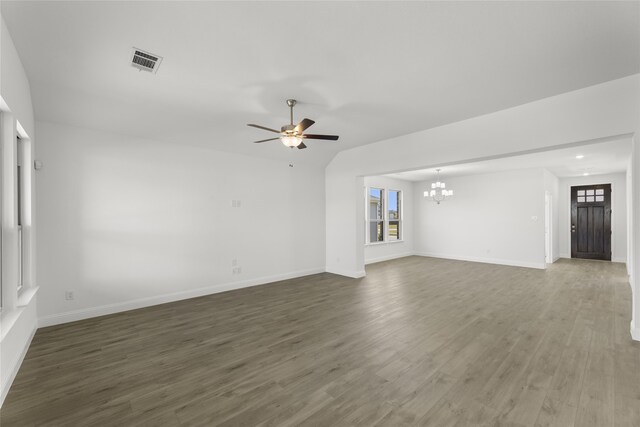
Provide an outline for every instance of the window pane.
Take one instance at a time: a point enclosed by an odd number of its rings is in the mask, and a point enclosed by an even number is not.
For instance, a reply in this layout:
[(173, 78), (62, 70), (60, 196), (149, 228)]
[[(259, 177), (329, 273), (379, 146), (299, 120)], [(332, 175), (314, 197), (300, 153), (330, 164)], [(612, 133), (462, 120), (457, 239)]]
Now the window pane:
[(596, 189), (596, 190), (595, 194), (598, 195), (604, 195), (604, 189)]
[(604, 202), (604, 196), (602, 195), (597, 195), (596, 197), (595, 195), (596, 202)]
[[(369, 219), (374, 220), (383, 220), (383, 190), (375, 188), (369, 188)], [(370, 240), (373, 241), (373, 239)]]
[(585, 201), (585, 197), (577, 197), (577, 202), (582, 203), (586, 202)]
[(583, 190), (578, 190), (577, 193), (578, 196), (583, 196), (585, 195), (585, 191)]
[(382, 242), (384, 234), (384, 221), (369, 221), (370, 227), (369, 231), (370, 237), (370, 242)]
[(23, 230), (22, 230), (24, 210), (23, 179), (23, 166), (24, 146), (19, 136), (16, 141), (17, 164), (16, 191), (17, 212), (18, 246), (18, 281), (17, 288), (19, 292), (22, 288), (24, 279), (24, 258), (23, 249), (24, 245), (23, 238)]
[(400, 199), (400, 191), (393, 190), (389, 190), (388, 195), (389, 199), (388, 204), (388, 219), (393, 220), (400, 219), (400, 208), (401, 204)]
[(17, 167), (16, 193), (17, 201), (17, 225), (20, 226), (22, 225), (22, 220), (23, 212), (22, 214), (23, 206), (22, 183), (22, 168), (20, 164), (18, 164)]
[(400, 221), (389, 221), (389, 240), (400, 240)]
[(594, 202), (594, 196), (587, 196), (586, 199), (587, 202)]
[(589, 189), (586, 191), (586, 195), (589, 196), (590, 196), (594, 195), (594, 191), (593, 189)]

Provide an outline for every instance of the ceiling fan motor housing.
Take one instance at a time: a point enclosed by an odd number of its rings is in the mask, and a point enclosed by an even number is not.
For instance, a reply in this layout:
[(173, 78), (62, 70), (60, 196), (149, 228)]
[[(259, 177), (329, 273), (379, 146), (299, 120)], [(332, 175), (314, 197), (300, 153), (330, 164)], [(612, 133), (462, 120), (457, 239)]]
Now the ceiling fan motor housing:
[(296, 125), (291, 124), (288, 124), (281, 127), (281, 132), (286, 133), (295, 133), (295, 129)]

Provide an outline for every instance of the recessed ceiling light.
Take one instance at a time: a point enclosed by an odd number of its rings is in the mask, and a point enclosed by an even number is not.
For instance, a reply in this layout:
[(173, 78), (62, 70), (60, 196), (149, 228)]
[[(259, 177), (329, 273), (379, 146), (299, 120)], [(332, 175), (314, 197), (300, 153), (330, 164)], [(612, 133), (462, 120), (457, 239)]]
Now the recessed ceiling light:
[(584, 176), (589, 176), (589, 173), (588, 172), (584, 172), (583, 175)]
[(576, 159), (583, 159), (584, 157), (584, 155), (580, 154), (578, 155), (576, 155)]

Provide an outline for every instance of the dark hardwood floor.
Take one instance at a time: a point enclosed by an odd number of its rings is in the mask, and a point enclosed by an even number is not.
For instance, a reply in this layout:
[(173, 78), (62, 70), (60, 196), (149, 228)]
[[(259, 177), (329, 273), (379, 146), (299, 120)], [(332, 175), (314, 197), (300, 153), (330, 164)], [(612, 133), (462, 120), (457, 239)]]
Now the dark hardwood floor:
[(39, 425), (72, 426), (189, 425), (260, 426), (391, 426), (414, 425), (447, 426), (494, 425), (521, 426), (640, 426), (640, 343), (630, 341), (631, 294), (624, 265), (597, 261), (561, 260), (546, 271), (421, 257), (410, 257), (368, 266), (366, 279), (349, 279), (327, 273), (142, 309), (39, 330), (0, 413), (1, 427)]

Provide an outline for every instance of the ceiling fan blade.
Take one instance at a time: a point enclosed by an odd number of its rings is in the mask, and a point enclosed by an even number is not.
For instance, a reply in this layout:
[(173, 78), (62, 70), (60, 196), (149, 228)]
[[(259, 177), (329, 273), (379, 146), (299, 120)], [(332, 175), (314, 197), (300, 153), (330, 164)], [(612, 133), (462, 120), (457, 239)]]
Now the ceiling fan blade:
[(297, 133), (301, 133), (315, 123), (312, 119), (304, 118), (293, 130)]
[(301, 135), (305, 138), (310, 139), (331, 140), (335, 141), (338, 140), (339, 136), (335, 135), (328, 135), (308, 134), (305, 134)]
[(247, 124), (247, 126), (253, 127), (269, 131), (277, 133), (281, 133), (280, 131), (273, 129), (258, 125), (254, 124)]
[(308, 147), (302, 142), (296, 147), (299, 149), (304, 149)]
[(255, 143), (259, 143), (275, 140), (281, 139), (279, 138), (269, 138), (271, 139), (267, 139), (256, 141), (253, 142)]

